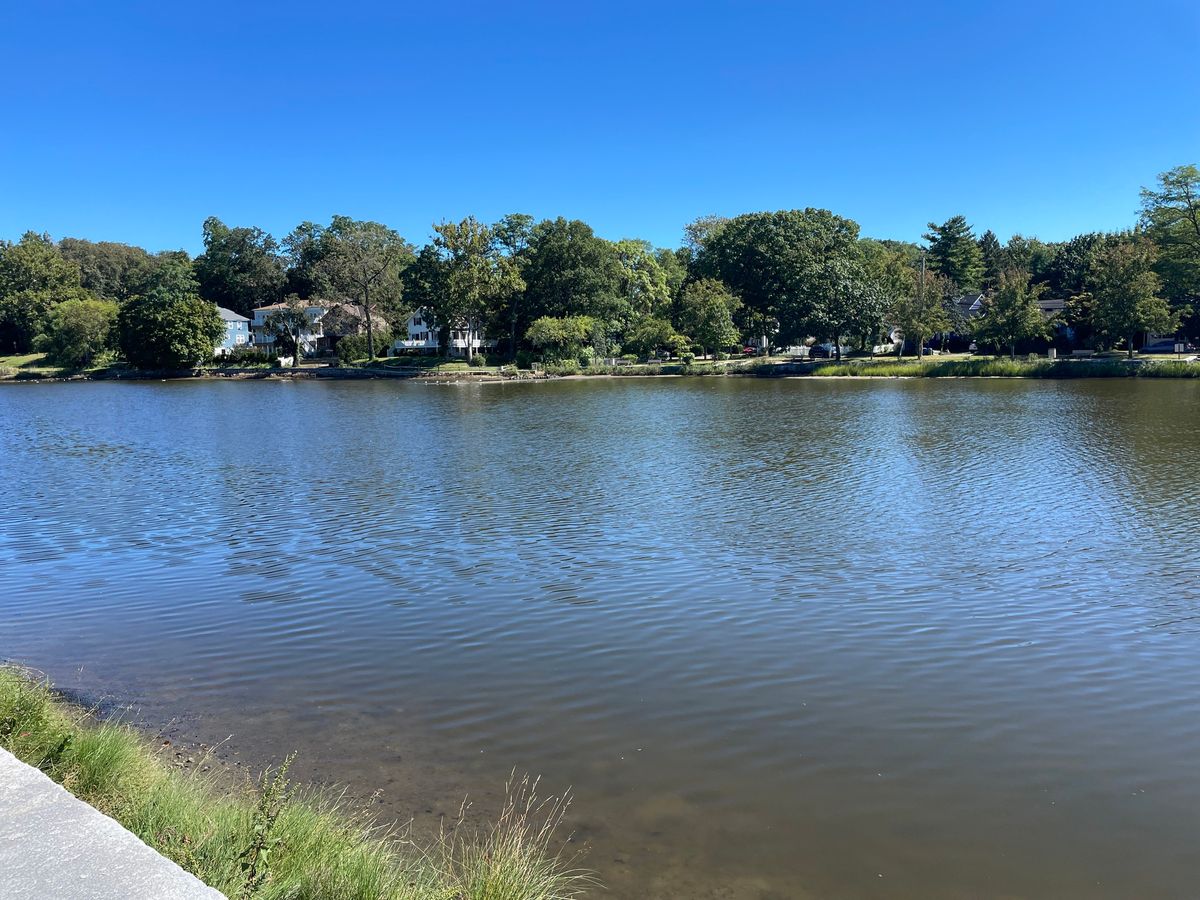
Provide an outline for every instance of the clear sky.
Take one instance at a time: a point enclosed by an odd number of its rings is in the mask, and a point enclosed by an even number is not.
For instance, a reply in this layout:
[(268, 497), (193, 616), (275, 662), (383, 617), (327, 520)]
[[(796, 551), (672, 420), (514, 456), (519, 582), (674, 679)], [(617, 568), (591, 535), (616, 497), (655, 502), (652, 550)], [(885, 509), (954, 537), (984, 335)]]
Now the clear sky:
[(684, 223), (702, 214), (817, 206), (854, 218), (867, 236), (918, 240), (927, 222), (963, 213), (977, 229), (1061, 239), (1081, 231), (1126, 228), (1135, 221), (1139, 189), (1168, 167), (1200, 160), (1200, 4), (1196, 0), (947, 2), (520, 2), (234, 2), (31, 0), (0, 9), (0, 237), (14, 239), (26, 230), (199, 251), (203, 218), (215, 214), (231, 225), (258, 225), (280, 237), (302, 220), (326, 221), (335, 213), (383, 221), (420, 244), (433, 222), (471, 215), (491, 221), (508, 212), (582, 218), (607, 238), (636, 237), (675, 247)]

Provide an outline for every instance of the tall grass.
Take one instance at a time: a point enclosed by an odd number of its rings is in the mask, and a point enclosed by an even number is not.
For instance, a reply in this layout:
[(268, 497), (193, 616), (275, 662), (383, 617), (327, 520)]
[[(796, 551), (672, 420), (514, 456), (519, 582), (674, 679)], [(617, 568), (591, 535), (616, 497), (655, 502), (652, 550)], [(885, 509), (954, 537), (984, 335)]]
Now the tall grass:
[(1130, 364), (1120, 360), (1041, 360), (1031, 361), (997, 358), (936, 361), (857, 361), (845, 363), (825, 363), (816, 365), (810, 374), (821, 377), (1006, 377), (1029, 378), (1103, 378), (1145, 376), (1172, 377), (1200, 377), (1200, 367), (1185, 363)]
[(589, 874), (578, 869), (559, 835), (568, 800), (538, 800), (535, 781), (513, 782), (501, 816), (489, 827), (472, 826), (464, 817), (430, 845), (418, 845), (406, 833), (378, 828), (363, 809), (355, 809), (330, 794), (296, 788), (287, 781), (286, 768), (265, 773), (260, 787), (230, 791), (211, 776), (172, 770), (141, 735), (127, 726), (99, 721), (57, 699), (47, 682), (15, 667), (0, 666), (0, 746), (46, 773), (84, 801), (113, 817), (145, 842), (230, 898), (332, 900), (567, 900), (580, 896), (593, 882)]

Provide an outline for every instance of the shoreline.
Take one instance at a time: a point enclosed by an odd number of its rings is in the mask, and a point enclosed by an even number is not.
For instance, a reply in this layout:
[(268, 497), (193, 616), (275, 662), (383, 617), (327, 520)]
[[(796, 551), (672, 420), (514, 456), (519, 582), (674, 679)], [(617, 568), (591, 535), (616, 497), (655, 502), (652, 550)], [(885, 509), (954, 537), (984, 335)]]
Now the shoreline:
[(483, 821), (462, 809), (445, 817), (438, 834), (428, 839), (415, 837), (410, 823), (386, 822), (371, 808), (374, 796), (362, 797), (314, 779), (292, 780), (287, 774), (295, 755), (263, 766), (237, 759), (194, 737), (167, 737), (167, 729), (124, 722), (112, 712), (128, 708), (117, 704), (92, 704), (80, 692), (58, 689), (40, 671), (12, 662), (0, 663), (0, 748), (38, 769), (79, 799), (111, 818), (186, 871), (230, 897), (304, 896), (319, 900), (368, 895), (381, 900), (439, 900), (445, 896), (476, 897), (476, 889), (489, 884), (488, 900), (543, 900), (581, 896), (597, 883), (592, 873), (579, 867), (571, 836), (562, 828), (571, 797), (535, 798), (536, 781), (511, 775), (500, 813)]
[(0, 383), (60, 383), (90, 381), (185, 381), (396, 380), (435, 383), (515, 383), (635, 378), (682, 378), (691, 377), (788, 378), (906, 379), (929, 378), (966, 379), (977, 378), (1046, 379), (1125, 378), (1200, 378), (1200, 361), (1169, 359), (1057, 359), (1018, 360), (982, 358), (912, 361), (879, 358), (832, 361), (737, 363), (722, 366), (718, 363), (687, 364), (679, 363), (636, 365), (591, 373), (554, 374), (522, 370), (519, 374), (463, 371), (437, 372), (422, 368), (312, 366), (296, 368), (202, 369), (159, 371), (113, 369), (63, 374), (31, 372), (0, 375)]

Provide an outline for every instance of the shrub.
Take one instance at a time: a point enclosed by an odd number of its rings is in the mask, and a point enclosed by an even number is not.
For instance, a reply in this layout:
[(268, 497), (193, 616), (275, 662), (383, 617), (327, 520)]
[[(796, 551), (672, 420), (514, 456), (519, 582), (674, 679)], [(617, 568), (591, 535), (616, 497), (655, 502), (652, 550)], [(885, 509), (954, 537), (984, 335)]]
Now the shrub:
[(680, 354), (680, 361), (686, 366), (692, 364), (695, 359), (695, 353), (690, 351), (686, 351)]
[[(344, 364), (367, 358), (369, 351), (367, 334), (349, 334), (340, 339), (336, 347), (336, 353), (340, 362)], [(381, 357), (393, 340), (391, 331), (384, 329), (376, 329), (373, 333), (376, 354)]]
[(529, 351), (523, 350), (517, 351), (515, 362), (518, 367), (524, 369), (530, 369), (532, 365), (536, 360), (535, 355)]
[(578, 360), (570, 359), (557, 362), (549, 362), (545, 364), (544, 371), (549, 375), (560, 376), (577, 375), (581, 372), (581, 367)]
[(477, 353), (468, 360), (468, 365), (475, 368), (481, 368), (489, 364), (484, 354)]
[(220, 367), (256, 367), (263, 366), (278, 367), (278, 357), (249, 347), (238, 347), (226, 354), (213, 356), (213, 365)]

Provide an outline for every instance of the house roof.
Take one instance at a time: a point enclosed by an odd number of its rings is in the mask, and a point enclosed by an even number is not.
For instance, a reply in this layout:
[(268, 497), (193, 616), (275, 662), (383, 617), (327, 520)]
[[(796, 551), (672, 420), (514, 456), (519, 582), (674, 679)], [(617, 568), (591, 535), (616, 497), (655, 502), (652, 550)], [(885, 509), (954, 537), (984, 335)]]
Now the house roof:
[(250, 319), (224, 307), (218, 305), (217, 310), (223, 320), (227, 322), (248, 322)]
[[(282, 302), (278, 302), (254, 308), (255, 312), (266, 310), (274, 310), (288, 308), (289, 304)], [(316, 309), (324, 310), (328, 308), (325, 304), (314, 302), (307, 302), (305, 306), (307, 310)]]
[(1067, 300), (1059, 298), (1040, 298), (1037, 302), (1040, 309), (1044, 312), (1059, 312), (1065, 310), (1067, 306)]

